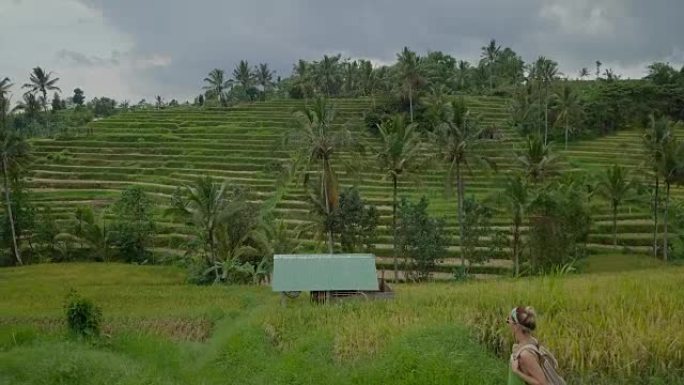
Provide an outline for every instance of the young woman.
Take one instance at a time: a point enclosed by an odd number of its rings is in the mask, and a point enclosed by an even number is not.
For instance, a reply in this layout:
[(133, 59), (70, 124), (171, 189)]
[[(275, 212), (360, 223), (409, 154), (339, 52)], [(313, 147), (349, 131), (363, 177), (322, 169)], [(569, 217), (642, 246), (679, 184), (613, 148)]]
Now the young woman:
[(508, 385), (548, 385), (545, 376), (540, 364), (540, 359), (538, 355), (531, 350), (522, 348), (526, 345), (538, 345), (537, 340), (532, 336), (532, 332), (536, 327), (536, 314), (533, 308), (529, 307), (517, 307), (513, 309), (508, 317), (507, 321), (510, 326), (516, 342), (513, 346), (513, 350), (510, 363)]

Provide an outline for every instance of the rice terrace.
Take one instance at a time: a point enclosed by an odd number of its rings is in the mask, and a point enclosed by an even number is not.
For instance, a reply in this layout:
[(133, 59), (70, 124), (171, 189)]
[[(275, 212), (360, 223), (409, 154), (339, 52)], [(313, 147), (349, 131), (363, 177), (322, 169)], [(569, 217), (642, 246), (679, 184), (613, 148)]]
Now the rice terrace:
[[(0, 59), (0, 158), (3, 194), (0, 209), (0, 384), (684, 384), (684, 60), (681, 42), (664, 38), (650, 46), (631, 38), (630, 53), (612, 48), (647, 24), (672, 24), (679, 4), (642, 11), (635, 4), (546, 4), (520, 17), (530, 25), (511, 25), (503, 15), (493, 16), (499, 27), (458, 37), (465, 28), (426, 18), (425, 13), (453, 12), (456, 5), (434, 4), (378, 10), (377, 5), (291, 4), (285, 12), (234, 2), (212, 5), (216, 10), (231, 6), (228, 27), (216, 13), (170, 1), (161, 6), (61, 0), (50, 5), (26, 0), (0, 3), (0, 15), (8, 15), (7, 35), (21, 35), (16, 42), (0, 39), (0, 47), (41, 46), (46, 51)], [(354, 15), (354, 32), (343, 37), (339, 19), (322, 28), (314, 13)], [(409, 34), (384, 13), (430, 24)], [(477, 21), (485, 3), (457, 1)], [(547, 21), (573, 14), (580, 31), (561, 22), (551, 31)], [(167, 24), (175, 19), (194, 26), (182, 34)], [(642, 24), (621, 24), (628, 14), (643, 14)], [(521, 37), (538, 27), (536, 45)], [(662, 31), (648, 28), (648, 40), (657, 41)], [(367, 23), (379, 20), (387, 35)], [(604, 20), (601, 29), (583, 18)], [(318, 21), (301, 26), (305, 14)], [(45, 22), (47, 13), (64, 24)], [(29, 15), (45, 5), (37, 20)], [(458, 34), (444, 41), (444, 30)], [(93, 47), (89, 36), (107, 47)], [(495, 33), (511, 41), (488, 38)]]

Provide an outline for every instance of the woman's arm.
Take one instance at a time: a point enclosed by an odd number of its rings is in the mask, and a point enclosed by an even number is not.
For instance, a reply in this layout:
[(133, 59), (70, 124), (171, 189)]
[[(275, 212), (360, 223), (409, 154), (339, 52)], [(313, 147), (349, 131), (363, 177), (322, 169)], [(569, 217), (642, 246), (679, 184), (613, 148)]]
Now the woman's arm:
[(526, 350), (519, 355), (518, 360), (514, 360), (512, 366), (513, 371), (525, 381), (528, 385), (547, 385), (545, 376), (539, 363), (539, 359), (537, 355)]

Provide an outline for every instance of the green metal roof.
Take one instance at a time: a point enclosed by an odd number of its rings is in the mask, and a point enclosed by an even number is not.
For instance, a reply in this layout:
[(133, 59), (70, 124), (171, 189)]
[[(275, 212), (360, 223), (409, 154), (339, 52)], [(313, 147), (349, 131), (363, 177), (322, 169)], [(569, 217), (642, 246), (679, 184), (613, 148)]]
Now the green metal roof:
[(371, 254), (309, 254), (307, 255), (275, 255), (272, 285), (272, 289), (277, 292), (294, 291), (320, 291), (353, 290), (374, 291), (379, 290), (375, 262), (375, 256)]

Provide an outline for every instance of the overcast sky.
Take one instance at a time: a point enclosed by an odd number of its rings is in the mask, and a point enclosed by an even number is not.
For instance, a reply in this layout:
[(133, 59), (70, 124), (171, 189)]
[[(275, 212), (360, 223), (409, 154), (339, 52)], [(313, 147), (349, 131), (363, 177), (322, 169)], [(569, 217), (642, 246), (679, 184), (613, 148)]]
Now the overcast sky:
[(84, 88), (87, 98), (104, 95), (136, 102), (143, 97), (149, 100), (158, 94), (167, 100), (192, 98), (200, 92), (203, 77), (213, 68), (222, 68), (230, 72), (239, 60), (246, 59), (252, 64), (265, 61), (282, 76), (290, 75), (292, 65), (298, 58), (315, 59), (326, 53), (341, 53), (346, 57), (364, 57), (382, 63), (393, 62), (396, 52), (406, 45), (422, 54), (432, 49), (447, 52), (459, 59), (478, 60), (481, 47), (493, 37), (503, 45), (511, 47), (529, 61), (543, 54), (559, 62), (562, 72), (575, 77), (581, 67), (593, 68), (597, 59), (626, 77), (641, 77), (647, 64), (656, 60), (669, 62), (678, 67), (684, 63), (684, 0), (432, 0), (412, 1), (390, 0), (250, 0), (0, 0), (0, 77), (8, 76), (17, 86), (25, 82), (32, 67), (38, 65), (57, 74), (64, 94), (70, 96), (74, 87)]

